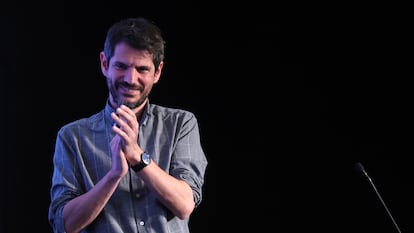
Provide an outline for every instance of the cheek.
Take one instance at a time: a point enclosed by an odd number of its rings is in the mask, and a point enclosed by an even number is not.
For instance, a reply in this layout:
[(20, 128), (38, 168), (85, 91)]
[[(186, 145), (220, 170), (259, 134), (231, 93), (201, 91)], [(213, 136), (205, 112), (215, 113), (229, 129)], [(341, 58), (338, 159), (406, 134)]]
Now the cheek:
[(116, 82), (118, 81), (114, 78), (113, 77), (115, 76), (110, 76), (106, 77), (106, 82), (108, 87), (111, 88), (115, 88), (116, 86)]
[(109, 71), (108, 69), (105, 76), (107, 80), (107, 82), (116, 83), (118, 79), (121, 79), (116, 77), (122, 77), (122, 73), (121, 75), (120, 72), (118, 72), (113, 69), (109, 69)]

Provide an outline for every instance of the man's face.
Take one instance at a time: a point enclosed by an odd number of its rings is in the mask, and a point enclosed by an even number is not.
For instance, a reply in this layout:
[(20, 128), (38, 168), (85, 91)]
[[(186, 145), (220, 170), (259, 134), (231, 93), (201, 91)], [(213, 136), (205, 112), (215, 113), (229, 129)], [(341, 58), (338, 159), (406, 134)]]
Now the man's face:
[(146, 51), (138, 50), (131, 47), (124, 43), (120, 43), (115, 48), (114, 54), (109, 63), (102, 52), (101, 55), (101, 69), (107, 81), (107, 85), (110, 93), (110, 104), (115, 108), (122, 104), (123, 104), (133, 109), (143, 104), (151, 91), (154, 84), (158, 82), (160, 76), (163, 63), (160, 64), (159, 69), (155, 73), (155, 67), (153, 63), (153, 56)]

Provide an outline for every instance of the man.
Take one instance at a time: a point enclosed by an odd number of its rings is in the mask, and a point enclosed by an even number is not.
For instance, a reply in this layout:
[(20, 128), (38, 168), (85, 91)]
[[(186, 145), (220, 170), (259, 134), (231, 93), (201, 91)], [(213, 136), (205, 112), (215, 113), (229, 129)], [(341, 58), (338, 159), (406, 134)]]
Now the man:
[(201, 145), (198, 124), (195, 115), (188, 111), (160, 106), (149, 102), (149, 95), (154, 85), (159, 81), (164, 63), (164, 49), (165, 43), (160, 30), (155, 24), (144, 18), (129, 18), (115, 23), (107, 32), (104, 49), (100, 54), (101, 73), (106, 77), (109, 95), (106, 105), (101, 111), (87, 118), (77, 120), (62, 127), (57, 135), (53, 161), (54, 167), (51, 189), (51, 201), (49, 209), (49, 221), (54, 232), (97, 232), (102, 233), (131, 232), (189, 232), (189, 217), (202, 200), (202, 190), (207, 163), (206, 157)]

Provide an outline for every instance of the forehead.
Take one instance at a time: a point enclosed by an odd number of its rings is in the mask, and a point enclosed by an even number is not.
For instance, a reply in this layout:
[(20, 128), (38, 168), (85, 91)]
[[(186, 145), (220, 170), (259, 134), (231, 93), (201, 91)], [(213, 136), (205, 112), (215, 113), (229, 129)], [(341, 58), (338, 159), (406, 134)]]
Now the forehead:
[(143, 50), (139, 50), (134, 48), (123, 42), (115, 46), (115, 48), (113, 56), (114, 60), (127, 63), (140, 61), (143, 62), (151, 62), (152, 64), (153, 55), (148, 52), (149, 51)]

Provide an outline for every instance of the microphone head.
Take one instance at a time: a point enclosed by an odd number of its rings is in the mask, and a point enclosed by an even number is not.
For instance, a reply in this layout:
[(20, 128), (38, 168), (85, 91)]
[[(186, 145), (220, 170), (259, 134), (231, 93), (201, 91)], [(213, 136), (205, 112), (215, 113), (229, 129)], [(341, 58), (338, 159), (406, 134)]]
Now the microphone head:
[(363, 166), (360, 162), (357, 162), (355, 165), (355, 167), (356, 171), (365, 173), (365, 170)]
[(370, 178), (365, 170), (364, 165), (363, 167), (362, 163), (358, 162), (355, 164), (355, 168), (357, 172), (362, 173), (365, 177), (366, 178), (369, 180), (370, 180)]

